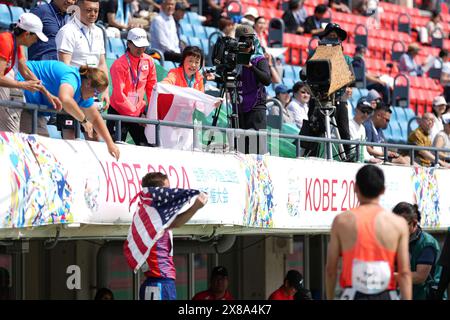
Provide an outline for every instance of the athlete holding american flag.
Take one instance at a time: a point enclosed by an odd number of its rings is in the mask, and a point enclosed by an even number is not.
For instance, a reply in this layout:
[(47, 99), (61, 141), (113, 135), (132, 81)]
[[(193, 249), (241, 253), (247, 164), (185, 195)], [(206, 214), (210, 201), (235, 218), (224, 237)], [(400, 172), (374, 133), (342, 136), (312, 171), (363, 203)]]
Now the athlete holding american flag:
[[(124, 254), (130, 267), (137, 272), (142, 265), (145, 270), (146, 280), (140, 285), (140, 300), (176, 300), (175, 276), (176, 272), (173, 260), (173, 242), (171, 228), (179, 227), (183, 225), (200, 209), (207, 203), (208, 195), (197, 190), (187, 189), (170, 189), (168, 177), (164, 174), (157, 172), (147, 173), (142, 180), (143, 190), (132, 200), (130, 206), (139, 196), (139, 201), (127, 239), (124, 244)], [(187, 204), (191, 204), (189, 208), (183, 211)], [(195, 201), (189, 201), (195, 196)]]

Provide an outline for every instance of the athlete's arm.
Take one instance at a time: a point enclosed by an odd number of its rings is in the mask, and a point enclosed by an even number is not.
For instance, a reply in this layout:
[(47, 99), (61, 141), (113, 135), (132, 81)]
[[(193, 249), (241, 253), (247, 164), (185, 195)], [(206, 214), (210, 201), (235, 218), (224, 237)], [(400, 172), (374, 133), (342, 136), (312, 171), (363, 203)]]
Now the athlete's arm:
[(400, 228), (400, 234), (397, 252), (397, 260), (398, 274), (397, 278), (399, 285), (401, 298), (404, 300), (412, 300), (412, 280), (410, 268), (409, 253), (408, 249), (409, 243), (409, 234), (407, 224), (405, 219), (398, 221)]
[(339, 220), (340, 216), (338, 214), (334, 220), (331, 229), (330, 240), (328, 246), (327, 258), (326, 265), (326, 296), (328, 300), (333, 300), (335, 297), (335, 290), (337, 275), (337, 270), (340, 253), (339, 229)]
[(178, 215), (169, 227), (170, 228), (174, 228), (183, 226), (186, 222), (190, 220), (193, 215), (206, 204), (208, 200), (208, 196), (204, 193), (200, 193), (192, 206), (188, 209), (182, 213)]

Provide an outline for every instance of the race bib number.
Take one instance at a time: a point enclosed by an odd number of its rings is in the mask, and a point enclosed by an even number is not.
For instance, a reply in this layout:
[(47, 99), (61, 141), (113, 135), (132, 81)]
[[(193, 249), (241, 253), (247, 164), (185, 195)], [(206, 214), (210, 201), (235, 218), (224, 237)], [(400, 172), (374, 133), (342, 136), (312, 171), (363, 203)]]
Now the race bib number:
[(389, 265), (386, 261), (373, 261), (369, 262), (356, 259), (354, 259), (352, 266), (352, 287), (358, 291), (367, 294), (376, 294), (385, 291), (388, 287), (391, 277), (391, 271)]

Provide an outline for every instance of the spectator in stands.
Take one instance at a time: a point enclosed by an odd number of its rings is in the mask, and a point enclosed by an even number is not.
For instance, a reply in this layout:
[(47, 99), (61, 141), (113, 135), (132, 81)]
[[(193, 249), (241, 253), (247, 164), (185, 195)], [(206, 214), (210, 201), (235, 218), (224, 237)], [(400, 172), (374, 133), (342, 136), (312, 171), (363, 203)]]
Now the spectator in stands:
[(292, 90), (293, 94), (292, 100), (290, 102), (287, 106), (287, 110), (290, 112), (294, 119), (294, 122), (299, 129), (302, 129), (303, 121), (308, 119), (309, 103), (311, 97), (311, 93), (308, 88), (306, 84), (302, 82), (296, 82), (294, 85)]
[(407, 52), (403, 54), (400, 58), (398, 66), (399, 72), (409, 74), (407, 75), (416, 76), (421, 76), (423, 75), (423, 71), (422, 66), (417, 63), (415, 59), (418, 54), (420, 50), (420, 48), (418, 44), (417, 43), (413, 43), (408, 46)]
[[(108, 68), (106, 62), (103, 32), (95, 23), (98, 17), (99, 9), (99, 0), (78, 0), (77, 4), (80, 8), (79, 17), (75, 17), (62, 28), (56, 36), (55, 40), (58, 52), (59, 60), (71, 66), (80, 67), (84, 65), (101, 69), (106, 74), (108, 74)], [(63, 139), (74, 139), (75, 137), (73, 117), (67, 115), (59, 114), (57, 118), (58, 129), (61, 130)], [(99, 111), (107, 110), (109, 106), (109, 90), (108, 86), (101, 96), (101, 102), (96, 102), (96, 106), (100, 106)]]
[(112, 291), (110, 289), (106, 288), (100, 288), (97, 292), (95, 296), (94, 300), (114, 300), (114, 296)]
[(446, 100), (446, 101), (450, 101), (450, 58), (447, 51), (447, 55), (443, 59), (443, 61), (441, 73), (441, 77), (440, 81), (441, 83), (444, 88), (444, 96)]
[(195, 46), (187, 46), (183, 51), (182, 56), (182, 60), (180, 66), (169, 71), (167, 77), (160, 82), (174, 85), (182, 87), (189, 87), (204, 92), (204, 79), (203, 75), (199, 71), (203, 64), (203, 55), (202, 51), (199, 47)]
[(385, 106), (387, 107), (389, 105), (384, 105), (382, 99), (381, 95), (375, 90), (373, 89), (369, 91), (366, 97), (368, 102), (370, 103), (373, 109), (381, 108), (381, 107)]
[(163, 0), (160, 14), (154, 18), (151, 24), (151, 44), (152, 48), (160, 50), (164, 55), (165, 60), (172, 61), (180, 63), (182, 57), (179, 43), (179, 39), (177, 34), (175, 21), (173, 17), (175, 9), (175, 0)]
[[(374, 109), (369, 101), (363, 96), (358, 102), (356, 108), (355, 116), (349, 121), (350, 139), (353, 140), (366, 141), (366, 133), (364, 125), (364, 122), (367, 121), (374, 111)], [(370, 157), (365, 146), (362, 146), (359, 151), (358, 150), (360, 159), (364, 159), (368, 160)], [(357, 152), (352, 152), (355, 154)]]
[[(439, 148), (443, 148), (450, 149), (450, 114), (449, 113), (442, 115), (443, 129), (443, 130), (437, 133), (433, 141), (433, 146)], [(450, 153), (440, 152), (439, 153), (439, 157), (445, 161), (445, 162), (450, 163)]]
[(432, 37), (435, 30), (440, 29), (441, 33), (442, 34), (440, 34), (436, 32), (434, 36), (437, 37), (441, 37), (446, 38), (445, 34), (444, 33), (444, 29), (442, 23), (442, 18), (439, 12), (437, 11), (433, 11), (430, 20), (426, 25), (425, 27), (421, 27), (419, 30), (420, 42), (427, 45), (431, 44)]
[[(180, 21), (184, 19), (185, 14), (186, 10), (187, 7), (185, 6), (183, 2), (176, 2), (175, 9), (175, 11), (173, 15), (175, 22), (177, 31), (177, 35), (180, 40), (181, 33), (181, 26)], [(184, 49), (187, 45), (188, 44), (181, 40), (180, 41), (180, 50)]]
[[(367, 70), (367, 65), (366, 67), (366, 79), (367, 83), (366, 88), (369, 90), (375, 89), (377, 91), (383, 96), (383, 100), (384, 104), (389, 105), (390, 103), (390, 89), (388, 84), (379, 78), (382, 75), (377, 75), (373, 74)], [(367, 48), (363, 45), (357, 45), (352, 62), (353, 68), (358, 68), (365, 64), (364, 58), (367, 52)]]
[(246, 12), (244, 13), (240, 23), (243, 24), (249, 25), (253, 27), (254, 27), (255, 21), (258, 17), (259, 15), (258, 10), (254, 7), (248, 7)]
[(282, 82), (282, 71), (283, 69), (281, 67), (281, 75), (280, 73), (280, 69), (276, 64), (276, 60), (273, 58), (274, 57), (267, 52), (264, 52), (264, 56), (268, 62), (271, 76), (271, 81), (273, 84), (277, 84)]
[(133, 16), (133, 12), (131, 4), (133, 0), (108, 0), (101, 2), (101, 20), (105, 22), (108, 27), (116, 28), (120, 30), (120, 31), (124, 31), (135, 26), (130, 23)]
[[(176, 274), (176, 270), (173, 259), (173, 235), (170, 229), (180, 227), (190, 220), (197, 211), (204, 207), (208, 200), (208, 195), (202, 192), (198, 196), (192, 206), (182, 213), (179, 213), (167, 229), (165, 229), (163, 234), (152, 247), (146, 261), (148, 268), (145, 273), (146, 279), (140, 286), (139, 295), (140, 300), (176, 300), (176, 287), (175, 282)], [(149, 172), (142, 179), (142, 188), (153, 188), (157, 187), (166, 188), (170, 188), (170, 183), (167, 175), (159, 172)]]
[(304, 30), (303, 25), (307, 17), (307, 13), (304, 4), (304, 0), (290, 0), (288, 10), (283, 14), (282, 18), (285, 24), (285, 32), (289, 33), (298, 34), (303, 34)]
[(219, 0), (202, 0), (202, 15), (205, 16), (207, 20), (204, 23), (205, 26), (211, 26), (217, 28), (219, 27), (218, 23), (221, 17), (222, 17), (223, 9), (221, 5), (221, 1)]
[(269, 65), (263, 54), (262, 48), (259, 46), (259, 42), (255, 40), (255, 34), (253, 28), (247, 25), (238, 25), (235, 34), (235, 38), (240, 42), (246, 42), (251, 43), (250, 47), (242, 51), (245, 53), (251, 53), (250, 62), (246, 65), (238, 66), (237, 87), (238, 92), (242, 99), (239, 104), (238, 108), (239, 112), (239, 127), (243, 129), (252, 129), (257, 130), (266, 129), (267, 124), (266, 109), (266, 91), (265, 86), (271, 85), (271, 77)]
[(347, 5), (341, 0), (328, 0), (328, 7), (337, 11), (345, 13), (351, 13), (351, 11)]
[[(108, 77), (101, 69), (84, 66), (79, 68), (68, 66), (60, 61), (30, 61), (26, 63), (30, 69), (48, 90), (52, 95), (58, 95), (62, 103), (63, 109), (81, 123), (89, 136), (92, 136), (92, 130), (94, 129), (106, 143), (109, 153), (117, 159), (119, 159), (120, 151), (111, 138), (104, 122), (94, 103), (93, 97), (103, 92), (108, 85)], [(53, 107), (44, 97), (41, 92), (33, 93), (25, 90), (25, 96), (27, 103), (41, 104), (49, 107)], [(32, 114), (29, 112), (23, 112), (21, 122), (21, 132), (31, 133)], [(48, 135), (46, 117), (43, 115), (38, 117), (38, 134)], [(23, 77), (19, 77), (19, 81), (23, 81)]]
[[(285, 123), (295, 123), (295, 120), (293, 114), (287, 108), (288, 105), (291, 97), (289, 93), (290, 91), (284, 84), (280, 84), (275, 87), (275, 98), (279, 100), (282, 106), (282, 122)], [(272, 115), (279, 115), (279, 111), (280, 111), (278, 107), (273, 106), (270, 111), (271, 116)]]
[[(19, 90), (27, 90), (33, 92), (40, 91), (51, 104), (53, 108), (60, 110), (62, 108), (61, 103), (58, 98), (49, 93), (32, 71), (28, 68), (22, 46), (29, 47), (39, 39), (45, 42), (49, 39), (42, 32), (43, 27), (41, 20), (35, 15), (31, 13), (24, 13), (19, 18), (18, 22), (12, 32), (4, 32), (0, 33), (0, 41), (2, 45), (0, 47), (0, 100), (10, 100), (14, 95), (18, 96), (19, 101), (23, 101), (22, 92)], [(22, 110), (9, 108), (0, 105), (0, 131), (19, 132)], [(27, 81), (20, 82), (15, 80), (16, 72), (20, 72)]]
[(301, 273), (296, 270), (289, 270), (286, 275), (282, 286), (271, 294), (267, 300), (294, 300), (294, 297), (297, 292), (303, 289), (303, 277)]
[(255, 33), (260, 43), (261, 47), (265, 50), (268, 46), (267, 40), (268, 34), (268, 29), (267, 22), (265, 18), (261, 16), (260, 16), (255, 19), (254, 26)]
[(430, 132), (430, 141), (434, 141), (435, 136), (444, 129), (442, 117), (445, 112), (446, 112), (447, 108), (447, 103), (444, 97), (442, 96), (436, 96), (433, 100), (432, 109), (432, 113), (434, 116), (434, 124)]
[[(108, 114), (138, 117), (145, 117), (144, 113), (146, 106), (144, 99), (146, 93), (148, 101), (150, 101), (153, 88), (157, 81), (156, 68), (152, 58), (144, 52), (149, 45), (146, 30), (138, 28), (133, 28), (128, 32), (127, 39), (127, 51), (113, 63), (110, 70), (113, 89), (111, 99), (111, 108), (108, 109)], [(144, 133), (145, 127), (139, 124), (122, 122), (121, 131), (121, 141), (125, 141), (128, 133), (129, 132), (135, 144), (144, 146), (148, 145), (147, 140)], [(117, 123), (113, 121), (107, 121), (107, 125), (110, 132), (114, 137)]]
[(395, 214), (403, 217), (407, 221), (409, 230), (409, 242), (410, 264), (412, 276), (413, 290), (413, 300), (426, 300), (431, 299), (432, 290), (432, 286), (437, 286), (439, 282), (439, 276), (441, 271), (441, 267), (437, 265), (438, 258), (440, 253), (440, 248), (439, 243), (433, 236), (426, 232), (420, 227), (421, 215), (417, 205), (404, 202), (400, 202), (392, 210)]
[[(408, 138), (408, 143), (411, 144), (424, 147), (432, 147), (432, 142), (430, 138), (431, 128), (433, 127), (435, 116), (431, 113), (425, 113), (419, 121), (419, 127), (410, 134)], [(434, 153), (426, 150), (415, 151), (416, 156), (415, 157), (418, 161), (420, 165), (424, 166), (429, 167), (434, 164), (435, 160)], [(450, 168), (449, 164), (440, 158), (438, 162), (442, 167)]]
[(327, 6), (321, 4), (316, 6), (314, 11), (314, 15), (310, 16), (306, 18), (303, 26), (304, 30), (304, 33), (308, 34), (317, 35), (322, 32), (324, 31), (324, 29), (322, 25), (323, 21), (322, 20), (324, 16), (327, 11)]
[(226, 36), (234, 38), (235, 29), (235, 25), (233, 21), (229, 18), (221, 17), (218, 24), (219, 31), (220, 30), (224, 36)]
[(228, 276), (228, 272), (226, 268), (222, 266), (216, 266), (212, 271), (210, 281), (210, 285), (209, 289), (198, 293), (194, 296), (192, 300), (235, 300), (231, 294), (228, 289), (229, 283)]
[(53, 0), (49, 3), (45, 3), (32, 9), (30, 12), (38, 16), (42, 20), (43, 26), (43, 32), (48, 38), (48, 42), (38, 41), (28, 49), (28, 60), (58, 60), (57, 50), (55, 40), (56, 35), (61, 28), (68, 22), (69, 18), (67, 11), (68, 7), (75, 4), (76, 0)]
[[(381, 143), (387, 143), (384, 135), (383, 130), (387, 128), (389, 123), (392, 112), (390, 108), (385, 106), (378, 106), (375, 110), (371, 118), (366, 121), (364, 125), (366, 132), (366, 137), (368, 142)], [(380, 147), (367, 146), (367, 150), (370, 155), (376, 158), (380, 159), (397, 164), (401, 164), (408, 165), (410, 160), (408, 156), (402, 156), (398, 153), (393, 151), (388, 150), (387, 153), (388, 159), (384, 159), (384, 149)]]

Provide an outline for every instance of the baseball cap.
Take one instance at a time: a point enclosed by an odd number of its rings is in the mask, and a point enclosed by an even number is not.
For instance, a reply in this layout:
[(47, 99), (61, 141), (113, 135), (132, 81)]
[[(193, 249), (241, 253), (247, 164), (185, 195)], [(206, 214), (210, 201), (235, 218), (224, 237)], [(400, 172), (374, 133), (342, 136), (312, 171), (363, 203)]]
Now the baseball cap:
[(289, 93), (290, 91), (284, 84), (280, 84), (275, 87), (275, 92), (276, 94), (285, 93)]
[(285, 279), (289, 282), (290, 286), (291, 286), (298, 290), (302, 287), (303, 281), (303, 277), (300, 272), (299, 272), (296, 270), (289, 270), (287, 274)]
[(371, 103), (366, 99), (368, 98), (363, 97), (359, 99), (356, 107), (359, 109), (365, 109), (369, 108), (372, 109)]
[(235, 38), (238, 39), (241, 37), (246, 36), (254, 36), (255, 33), (253, 27), (249, 26), (250, 25), (238, 24), (235, 31)]
[(213, 270), (212, 269), (211, 278), (218, 276), (228, 277), (228, 272), (226, 268), (222, 266), (216, 266)]
[(374, 101), (378, 99), (381, 99), (381, 95), (374, 89), (371, 89), (368, 93), (366, 98), (368, 102), (370, 102)]
[(446, 105), (447, 103), (444, 97), (442, 96), (436, 96), (433, 100), (433, 106)]
[(244, 17), (248, 15), (254, 17), (255, 19), (258, 18), (259, 14), (257, 9), (254, 7), (249, 7), (246, 12), (245, 12), (243, 16), (244, 16)]
[(150, 45), (148, 39), (147, 34), (145, 30), (141, 28), (134, 28), (130, 29), (127, 35), (127, 40), (131, 41), (135, 46), (140, 48), (144, 47), (148, 47)]
[(35, 33), (40, 40), (44, 42), (48, 42), (48, 37), (42, 32), (43, 30), (43, 25), (41, 20), (39, 17), (32, 13), (23, 13), (19, 18), (17, 23), (16, 26), (23, 30), (30, 32)]

